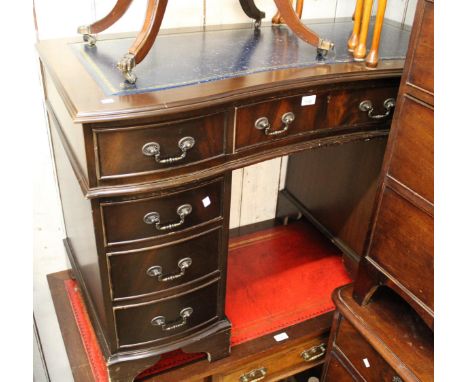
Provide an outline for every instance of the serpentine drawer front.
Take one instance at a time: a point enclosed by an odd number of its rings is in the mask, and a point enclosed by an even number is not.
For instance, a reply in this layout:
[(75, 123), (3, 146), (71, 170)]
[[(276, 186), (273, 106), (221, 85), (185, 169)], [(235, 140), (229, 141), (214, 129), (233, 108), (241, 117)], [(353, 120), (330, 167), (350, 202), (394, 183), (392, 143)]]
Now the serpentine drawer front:
[(330, 128), (349, 127), (365, 124), (374, 124), (386, 121), (390, 122), (394, 110), (398, 89), (398, 84), (390, 83), (383, 81), (382, 86), (376, 87), (368, 87), (361, 89), (348, 89), (331, 91), (328, 96), (327, 120), (326, 126)]
[(261, 102), (238, 108), (236, 118), (236, 136), (235, 143), (236, 151), (253, 146), (270, 142), (273, 140), (284, 139), (296, 135), (303, 134), (324, 127), (324, 117), (326, 109), (326, 96), (322, 93), (313, 93), (304, 95), (307, 105), (302, 105), (303, 101), (303, 96), (296, 96), (273, 101)]
[(182, 287), (206, 276), (218, 274), (220, 245), (222, 232), (222, 228), (217, 228), (192, 238), (183, 239), (178, 242), (141, 250), (135, 250), (108, 255), (108, 260), (113, 300), (120, 300), (152, 294), (170, 289), (175, 291), (178, 286)]
[(225, 153), (225, 113), (220, 113), (212, 115), (157, 125), (148, 125), (118, 128), (93, 129), (98, 180), (106, 180), (114, 178), (125, 178), (138, 175), (157, 173), (177, 167), (191, 165), (201, 161), (206, 161)]
[[(342, 318), (338, 331), (335, 343), (354, 367), (365, 380), (369, 382), (402, 382), (402, 380), (396, 373), (372, 347), (361, 336), (349, 322)], [(331, 381), (331, 379), (326, 379)]]
[(215, 321), (217, 317), (217, 306), (218, 282), (215, 281), (199, 289), (183, 294), (175, 295), (169, 298), (142, 304), (129, 305), (114, 308), (116, 323), (116, 330), (119, 347), (123, 348), (146, 344), (155, 343), (168, 337), (182, 334), (189, 335), (191, 329), (195, 330), (204, 324)]
[(163, 196), (145, 197), (135, 199), (114, 201), (101, 203), (101, 207), (105, 237), (105, 244), (110, 245), (134, 242), (136, 243), (159, 236), (172, 234), (213, 220), (222, 216), (222, 204), (223, 181), (220, 179), (197, 187)]

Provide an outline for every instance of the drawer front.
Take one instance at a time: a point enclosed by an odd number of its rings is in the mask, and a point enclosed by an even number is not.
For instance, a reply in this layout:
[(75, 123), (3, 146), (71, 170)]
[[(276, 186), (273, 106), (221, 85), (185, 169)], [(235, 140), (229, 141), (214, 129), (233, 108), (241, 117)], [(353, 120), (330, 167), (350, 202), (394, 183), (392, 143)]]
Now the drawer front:
[(126, 177), (159, 172), (177, 167), (191, 165), (223, 154), (225, 150), (225, 114), (219, 114), (161, 125), (138, 127), (107, 129), (94, 129), (94, 136), (97, 170), (97, 178), (101, 180)]
[[(316, 93), (315, 103), (311, 105), (301, 106), (303, 96), (297, 96), (274, 101), (270, 101), (258, 103), (238, 108), (236, 112), (236, 124), (235, 143), (236, 151), (252, 146), (269, 143), (276, 140), (285, 139), (292, 136), (306, 133), (323, 127), (326, 109), (326, 96), (322, 93)], [(293, 115), (294, 120), (288, 123), (288, 116)]]
[(176, 335), (195, 330), (199, 326), (210, 321), (215, 321), (217, 314), (217, 305), (218, 283), (214, 282), (209, 285), (197, 290), (171, 298), (143, 305), (126, 306), (125, 308), (114, 308), (115, 315), (117, 336), (119, 347), (128, 347), (146, 343), (155, 342)]
[(369, 255), (372, 258), (428, 306), (433, 309), (434, 290), (433, 285), (434, 264), (433, 249), (433, 218), (397, 194), (392, 190), (386, 187), (382, 200)]
[(348, 89), (332, 91), (329, 95), (326, 125), (328, 128), (351, 127), (364, 124), (382, 124), (389, 123), (393, 114), (393, 109), (392, 102), (385, 102), (390, 99), (396, 100), (398, 89), (398, 83), (392, 84), (380, 84), (383, 86), (358, 89)]
[(431, 202), (435, 199), (433, 190), (434, 176), (434, 113), (432, 109), (421, 104), (405, 96), (400, 106), (396, 141), (393, 148), (393, 152), (389, 170), (389, 174), (400, 181)]
[(331, 353), (325, 376), (323, 378), (324, 382), (354, 382), (357, 380), (351, 375), (334, 355), (335, 354)]
[[(402, 380), (396, 373), (372, 347), (364, 339), (352, 326), (350, 323), (343, 318), (340, 324), (335, 342), (336, 346), (343, 352), (346, 357), (365, 380), (369, 382), (402, 382)], [(331, 381), (333, 379), (326, 379)]]
[(101, 208), (104, 226), (105, 238), (105, 244), (110, 245), (137, 242), (185, 230), (202, 224), (222, 216), (223, 181), (219, 180), (191, 189), (164, 196), (112, 202), (108, 203), (101, 203)]
[(319, 338), (307, 341), (284, 350), (249, 363), (238, 369), (216, 376), (215, 381), (224, 382), (247, 382), (259, 380), (266, 381), (274, 381), (310, 368), (314, 366), (324, 359), (326, 338)]
[(151, 294), (184, 285), (209, 275), (218, 270), (218, 262), (222, 232), (219, 228), (191, 239), (168, 245), (161, 246), (157, 248), (139, 251), (134, 251), (109, 256), (109, 269), (111, 281), (113, 299), (117, 300)]

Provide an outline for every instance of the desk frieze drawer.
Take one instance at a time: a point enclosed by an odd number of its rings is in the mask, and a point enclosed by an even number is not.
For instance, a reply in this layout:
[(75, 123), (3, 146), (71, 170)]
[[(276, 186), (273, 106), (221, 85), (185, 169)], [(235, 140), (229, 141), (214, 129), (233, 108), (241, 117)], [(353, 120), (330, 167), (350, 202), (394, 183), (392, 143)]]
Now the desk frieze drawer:
[(236, 150), (241, 150), (253, 146), (269, 143), (273, 141), (285, 139), (319, 129), (324, 126), (325, 119), (327, 96), (322, 93), (312, 93), (302, 96), (296, 96), (275, 100), (271, 100), (240, 107), (236, 109), (236, 121), (235, 144)]
[(142, 242), (188, 230), (217, 220), (221, 220), (222, 216), (224, 183), (221, 178), (192, 188), (161, 195), (136, 198), (112, 200), (108, 202), (101, 202), (100, 206), (103, 223), (104, 239), (104, 245), (111, 246), (121, 244), (137, 244), (141, 247)]
[(93, 129), (93, 136), (97, 178), (100, 181), (123, 179), (144, 175), (159, 174), (157, 178), (164, 177), (159, 173), (173, 169), (189, 166), (218, 157), (225, 153), (226, 118), (224, 112), (206, 116), (156, 125)]
[(346, 319), (342, 318), (340, 324), (335, 342), (337, 346), (364, 379), (364, 381), (373, 381), (404, 382), (401, 378), (372, 347)]
[(142, 345), (147, 345), (161, 341), (167, 338), (183, 335), (187, 335), (217, 320), (217, 313), (218, 282), (216, 280), (195, 290), (168, 298), (141, 304), (114, 307), (117, 341), (120, 348), (132, 347)]
[(173, 293), (180, 287), (185, 287), (204, 278), (219, 276), (219, 258), (222, 228), (217, 228), (188, 239), (183, 239), (176, 243), (166, 244), (149, 249), (128, 251), (119, 253), (112, 253), (108, 255), (109, 272), (111, 283), (112, 296), (114, 301), (126, 300), (132, 298), (154, 295), (164, 291)]
[(387, 86), (371, 87), (359, 89), (347, 89), (331, 91), (328, 96), (328, 104), (326, 120), (326, 126), (329, 128), (345, 128), (368, 124), (382, 124), (389, 125), (394, 111), (398, 89), (398, 83), (394, 81), (394, 84), (387, 84)]

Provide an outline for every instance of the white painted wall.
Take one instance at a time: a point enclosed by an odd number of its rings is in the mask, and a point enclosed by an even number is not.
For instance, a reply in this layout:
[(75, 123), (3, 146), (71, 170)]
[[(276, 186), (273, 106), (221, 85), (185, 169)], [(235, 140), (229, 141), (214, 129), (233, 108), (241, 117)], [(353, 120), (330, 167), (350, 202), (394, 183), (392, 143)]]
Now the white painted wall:
[[(46, 275), (67, 268), (67, 263), (61, 240), (64, 235), (59, 198), (54, 178), (54, 172), (49, 147), (45, 115), (43, 119), (38, 120), (34, 130), (36, 148), (34, 166), (34, 311), (52, 381), (64, 382), (72, 381), (72, 377), (46, 281)], [(233, 172), (231, 213), (230, 226), (235, 227), (274, 218), (278, 190), (284, 182), (287, 157), (276, 159), (238, 170)], [(105, 15), (114, 5), (115, 0), (35, 0), (35, 6), (39, 39), (45, 39), (75, 36), (77, 25), (87, 24)], [(239, 23), (251, 22), (243, 12), (237, 0), (170, 0), (162, 28)], [(354, 8), (354, 0), (305, 0), (303, 17), (304, 19), (322, 18), (331, 19), (345, 17), (351, 18)], [(128, 13), (106, 33), (138, 31), (143, 21), (146, 4), (146, 0), (135, 0)], [(414, 15), (416, 0), (388, 0), (387, 17), (398, 23), (411, 24)], [(276, 11), (273, 0), (257, 0), (258, 7), (266, 12), (266, 19), (270, 20)], [(40, 85), (38, 81), (30, 86), (40, 95)], [(37, 62), (31, 62), (31, 70), (38, 71)]]

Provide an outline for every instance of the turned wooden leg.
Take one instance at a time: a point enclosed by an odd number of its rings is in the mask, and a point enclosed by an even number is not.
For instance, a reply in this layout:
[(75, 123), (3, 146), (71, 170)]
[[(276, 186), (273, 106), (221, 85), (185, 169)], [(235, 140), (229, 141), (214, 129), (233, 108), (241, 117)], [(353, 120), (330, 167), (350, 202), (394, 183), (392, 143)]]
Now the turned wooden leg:
[(333, 43), (327, 40), (322, 39), (314, 32), (305, 26), (300, 19), (296, 13), (292, 5), (289, 0), (274, 0), (279, 12), (287, 25), (297, 36), (306, 42), (312, 45), (317, 47), (318, 55), (323, 56), (327, 54), (329, 50), (333, 49), (334, 45)]
[(378, 0), (378, 7), (374, 29), (373, 38), (371, 48), (366, 58), (366, 66), (372, 68), (377, 67), (379, 55), (378, 54), (380, 40), (387, 3), (387, 0)]
[(149, 368), (158, 362), (160, 358), (160, 354), (155, 356), (153, 356), (140, 359), (135, 359), (130, 361), (113, 363), (107, 366), (109, 378), (109, 382), (133, 382), (138, 375), (145, 370)]
[(106, 16), (99, 20), (91, 24), (78, 27), (78, 33), (83, 35), (84, 41), (91, 45), (95, 45), (96, 39), (93, 34), (99, 33), (107, 29), (120, 19), (125, 13), (128, 9), (133, 0), (117, 0), (117, 1), (113, 8)]
[(255, 28), (257, 29), (259, 28), (261, 24), (261, 20), (265, 17), (265, 13), (264, 12), (259, 10), (256, 6), (254, 0), (239, 0), (242, 8), (245, 14), (249, 17), (255, 20)]
[(164, 16), (168, 0), (148, 0), (145, 19), (143, 27), (137, 36), (136, 39), (126, 55), (118, 62), (117, 66), (124, 76), (127, 82), (132, 84), (136, 82), (136, 77), (132, 72), (135, 66), (141, 62), (144, 59), (151, 48), (157, 36)]
[(361, 26), (360, 28), (359, 41), (357, 46), (354, 50), (354, 58), (358, 61), (363, 61), (366, 55), (366, 45), (369, 26), (372, 8), (373, 0), (364, 0), (364, 4), (363, 11)]
[(213, 362), (226, 357), (230, 354), (231, 350), (230, 340), (231, 334), (231, 328), (227, 328), (215, 334), (200, 340), (192, 344), (186, 346), (181, 349), (187, 353), (207, 353), (208, 361)]
[[(280, 13), (279, 10), (278, 10), (272, 19), (272, 24), (276, 25), (283, 24), (284, 24), (284, 19), (282, 18)], [(303, 0), (296, 0), (296, 8), (295, 10), (300, 20), (302, 18), (303, 6)], [(292, 4), (293, 1), (294, 0), (290, 0)]]
[(356, 3), (356, 7), (353, 16), (354, 24), (352, 33), (349, 39), (348, 40), (348, 50), (352, 53), (358, 44), (360, 28), (361, 26), (362, 17), (363, 5), (363, 0), (357, 0)]

